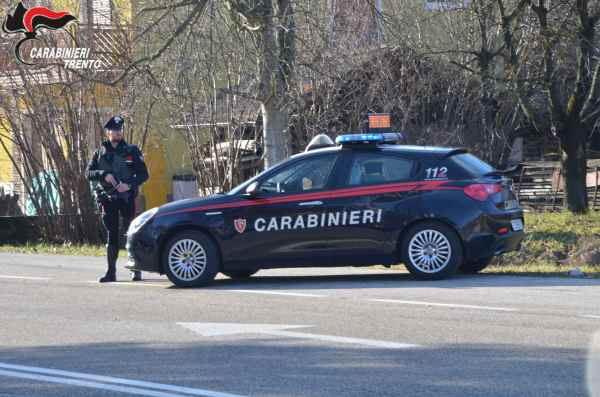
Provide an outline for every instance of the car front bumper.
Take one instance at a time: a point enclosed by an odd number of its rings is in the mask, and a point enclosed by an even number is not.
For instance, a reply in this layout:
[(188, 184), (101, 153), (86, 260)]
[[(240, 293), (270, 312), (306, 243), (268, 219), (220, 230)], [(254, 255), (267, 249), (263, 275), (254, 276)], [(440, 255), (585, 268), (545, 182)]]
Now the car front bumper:
[(127, 235), (126, 249), (128, 254), (128, 262), (125, 267), (131, 270), (136, 270), (150, 272), (162, 273), (160, 263), (160, 248), (158, 240), (150, 231), (148, 227), (143, 227), (141, 230), (131, 235)]

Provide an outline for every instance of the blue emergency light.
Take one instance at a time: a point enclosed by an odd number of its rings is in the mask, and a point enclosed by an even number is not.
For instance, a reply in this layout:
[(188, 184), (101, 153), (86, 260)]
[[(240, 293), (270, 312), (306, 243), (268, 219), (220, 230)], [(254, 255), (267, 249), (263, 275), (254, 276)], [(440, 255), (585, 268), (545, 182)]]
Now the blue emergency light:
[(347, 144), (367, 144), (390, 143), (397, 143), (403, 139), (403, 135), (399, 132), (394, 132), (392, 133), (388, 133), (374, 134), (370, 133), (366, 134), (349, 134), (341, 135), (337, 137), (335, 142), (342, 145)]
[(385, 140), (382, 134), (347, 134), (345, 135), (341, 135), (336, 138), (336, 144), (347, 144), (354, 143), (352, 144), (361, 143), (381, 143)]

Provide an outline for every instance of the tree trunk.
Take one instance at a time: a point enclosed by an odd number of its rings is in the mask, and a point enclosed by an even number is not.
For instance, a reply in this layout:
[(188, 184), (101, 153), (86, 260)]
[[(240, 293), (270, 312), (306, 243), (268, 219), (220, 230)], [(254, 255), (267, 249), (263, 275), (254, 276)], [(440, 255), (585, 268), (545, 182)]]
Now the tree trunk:
[(576, 127), (574, 128), (567, 128), (559, 134), (560, 138), (561, 160), (562, 173), (565, 179), (566, 206), (568, 210), (574, 213), (583, 213), (587, 211), (588, 207), (588, 203), (586, 183), (587, 166), (586, 143), (586, 130), (582, 127)]
[(497, 151), (497, 144), (494, 140), (495, 136), (495, 122), (497, 110), (497, 103), (494, 97), (494, 83), (490, 74), (490, 59), (483, 60), (483, 54), (480, 63), (481, 82), (479, 102), (481, 107), (481, 114), (480, 118), (484, 137), (482, 150), (484, 159), (489, 162), (495, 162), (496, 158), (494, 158)]
[(288, 117), (288, 112), (270, 104), (261, 103), (261, 107), (263, 126), (263, 136), (265, 159), (264, 169), (268, 169), (275, 164), (285, 159), (288, 153), (288, 141), (287, 137)]

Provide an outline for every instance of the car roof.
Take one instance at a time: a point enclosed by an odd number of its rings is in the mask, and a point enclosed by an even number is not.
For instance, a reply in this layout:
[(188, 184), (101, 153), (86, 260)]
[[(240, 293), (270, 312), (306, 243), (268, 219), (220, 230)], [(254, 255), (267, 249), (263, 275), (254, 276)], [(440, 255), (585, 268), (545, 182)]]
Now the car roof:
[(302, 152), (291, 157), (296, 158), (308, 156), (315, 154), (319, 154), (344, 150), (376, 151), (383, 152), (390, 152), (417, 157), (442, 157), (450, 155), (454, 152), (461, 153), (467, 151), (464, 149), (447, 147), (431, 146), (406, 145), (390, 144), (380, 144), (378, 145), (340, 145), (312, 150), (308, 152)]
[(430, 154), (435, 155), (435, 154), (443, 156), (448, 154), (458, 149), (456, 148), (447, 147), (429, 146), (405, 145), (381, 145), (381, 146), (385, 151), (385, 149), (397, 152), (416, 154)]

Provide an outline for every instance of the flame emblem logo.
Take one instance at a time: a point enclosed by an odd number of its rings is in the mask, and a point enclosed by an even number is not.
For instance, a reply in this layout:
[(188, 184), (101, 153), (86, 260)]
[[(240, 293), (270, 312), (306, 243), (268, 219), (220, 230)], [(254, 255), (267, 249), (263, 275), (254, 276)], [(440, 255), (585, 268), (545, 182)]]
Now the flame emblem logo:
[(16, 44), (14, 48), (15, 55), (18, 61), (27, 65), (33, 65), (24, 61), (20, 55), (20, 48), (22, 44), (29, 40), (36, 39), (38, 30), (42, 28), (53, 30), (63, 29), (70, 23), (77, 20), (75, 17), (67, 12), (56, 12), (41, 6), (35, 7), (28, 9), (23, 6), (22, 2), (19, 2), (13, 14), (8, 14), (2, 26), (3, 32), (11, 34), (24, 33), (25, 37)]

